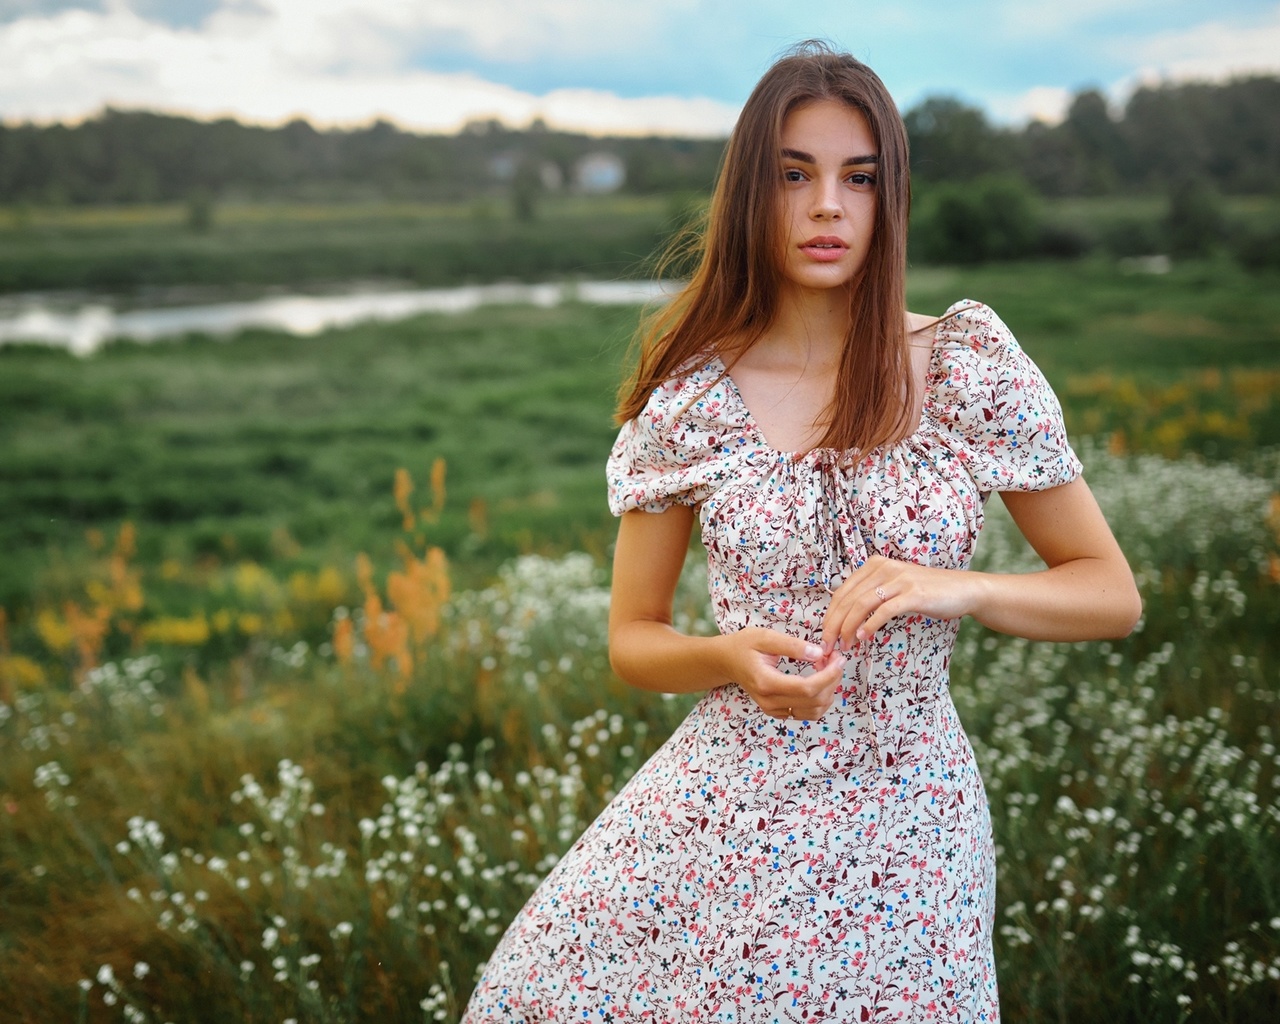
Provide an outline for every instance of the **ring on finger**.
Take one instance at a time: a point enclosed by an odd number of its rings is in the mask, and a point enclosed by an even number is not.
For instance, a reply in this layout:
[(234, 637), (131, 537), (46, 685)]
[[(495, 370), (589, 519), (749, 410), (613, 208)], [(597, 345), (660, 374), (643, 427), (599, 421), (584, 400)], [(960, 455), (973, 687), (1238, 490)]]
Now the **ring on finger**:
[(882, 603), (888, 599), (888, 595), (882, 586), (877, 586), (874, 592), (877, 597)]

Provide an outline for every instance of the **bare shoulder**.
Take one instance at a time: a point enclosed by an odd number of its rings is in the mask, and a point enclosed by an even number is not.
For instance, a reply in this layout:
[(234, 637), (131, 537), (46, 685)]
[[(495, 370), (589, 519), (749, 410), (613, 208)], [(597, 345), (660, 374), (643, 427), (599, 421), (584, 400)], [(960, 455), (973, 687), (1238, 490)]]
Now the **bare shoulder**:
[(932, 347), (936, 325), (939, 323), (940, 317), (906, 311), (906, 330), (909, 341), (913, 344), (921, 344)]

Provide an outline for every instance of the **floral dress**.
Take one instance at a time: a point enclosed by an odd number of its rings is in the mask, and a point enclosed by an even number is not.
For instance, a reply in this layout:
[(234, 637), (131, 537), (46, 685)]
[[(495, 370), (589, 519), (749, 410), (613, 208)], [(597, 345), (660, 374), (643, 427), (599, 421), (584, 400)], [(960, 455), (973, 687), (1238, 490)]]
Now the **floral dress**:
[[(816, 722), (769, 718), (735, 683), (711, 689), (543, 881), (498, 945), (468, 1007), (466, 1022), (732, 1022), (998, 1021), (999, 1013), (992, 944), (996, 869), (988, 804), (974, 758), (948, 691), (948, 666), (959, 622), (912, 615), (895, 619), (852, 653), (832, 708)], [(724, 633), (755, 625), (817, 641), (831, 593), (869, 553), (959, 570), (969, 567), (989, 491), (1050, 488), (1074, 480), (1081, 468), (1067, 441), (1057, 400), (1041, 374), (991, 309), (966, 300), (951, 307), (936, 329), (920, 425), (912, 435), (851, 462), (824, 448), (796, 457), (770, 448), (718, 358), (657, 389), (641, 414), (622, 428), (608, 463), (611, 509), (660, 511), (679, 501), (698, 508), (717, 626)], [(784, 671), (811, 671), (784, 660)]]

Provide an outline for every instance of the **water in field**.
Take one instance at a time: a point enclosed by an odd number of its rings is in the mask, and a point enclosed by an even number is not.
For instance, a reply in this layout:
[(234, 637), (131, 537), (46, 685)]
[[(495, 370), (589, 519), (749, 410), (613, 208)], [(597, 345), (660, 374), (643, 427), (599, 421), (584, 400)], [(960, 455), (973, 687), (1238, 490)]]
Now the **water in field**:
[(423, 313), (458, 313), (493, 304), (529, 304), (547, 308), (569, 300), (599, 305), (636, 305), (666, 298), (679, 286), (669, 282), (638, 280), (524, 284), (494, 284), (418, 290), (360, 290), (328, 295), (278, 295), (249, 300), (120, 309), (105, 300), (58, 303), (43, 297), (16, 297), (0, 302), (0, 343), (35, 342), (65, 347), (77, 355), (89, 355), (110, 339), (125, 338), (146, 342), (193, 333), (227, 335), (248, 328), (266, 328), (302, 336), (370, 320), (396, 320)]

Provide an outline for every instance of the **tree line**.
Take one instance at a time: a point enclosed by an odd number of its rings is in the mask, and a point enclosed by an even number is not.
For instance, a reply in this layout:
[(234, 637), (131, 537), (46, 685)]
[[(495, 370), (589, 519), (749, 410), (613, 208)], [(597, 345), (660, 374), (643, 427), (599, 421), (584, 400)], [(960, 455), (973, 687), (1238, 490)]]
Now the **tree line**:
[[(359, 129), (320, 131), (301, 119), (273, 129), (225, 120), (207, 122), (151, 112), (108, 109), (79, 125), (0, 125), (0, 203), (77, 204), (190, 200), (194, 197), (268, 199), (418, 198), (456, 200), (519, 189), (572, 186), (579, 163), (591, 153), (607, 152), (622, 161), (628, 192), (706, 192), (714, 179), (724, 140), (660, 138), (598, 138), (552, 130), (539, 123), (518, 131), (494, 121), (473, 122), (456, 135), (418, 135), (380, 121)], [(1017, 177), (1038, 194), (1051, 197), (1167, 192), (1193, 181), (1227, 194), (1280, 193), (1280, 77), (1249, 77), (1222, 84), (1159, 84), (1138, 89), (1119, 112), (1095, 89), (1076, 94), (1062, 123), (1012, 129), (993, 125), (980, 109), (946, 97), (930, 98), (906, 112), (915, 179), (923, 187), (999, 174)]]
[(623, 161), (627, 190), (644, 193), (705, 189), (714, 178), (723, 141), (668, 138), (598, 138), (551, 130), (540, 123), (515, 131), (494, 120), (472, 122), (456, 135), (418, 135), (381, 120), (357, 129), (320, 131), (301, 118), (274, 129), (224, 119), (210, 122), (146, 111), (107, 110), (79, 124), (0, 126), (0, 203), (71, 204), (189, 201), (192, 197), (301, 200), (416, 199), (454, 201), (525, 188), (531, 182), (541, 189), (572, 186), (580, 161), (594, 153), (609, 153)]
[(982, 111), (949, 98), (931, 98), (904, 114), (912, 147), (913, 175), (922, 182), (962, 181), (992, 173), (1013, 173), (1024, 179), (1041, 195), (1058, 197), (1155, 192), (1164, 193), (1195, 180), (1227, 194), (1272, 194), (1280, 190), (1280, 77), (1258, 76), (1219, 84), (1191, 83), (1140, 87), (1117, 114), (1112, 112), (1105, 97), (1095, 89), (1076, 93), (1062, 122), (1052, 126), (1036, 121), (1019, 130), (1000, 129), (989, 124)]

